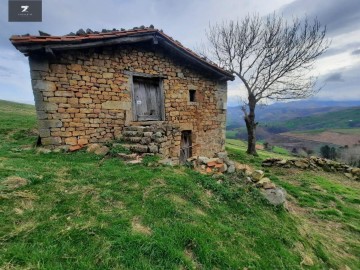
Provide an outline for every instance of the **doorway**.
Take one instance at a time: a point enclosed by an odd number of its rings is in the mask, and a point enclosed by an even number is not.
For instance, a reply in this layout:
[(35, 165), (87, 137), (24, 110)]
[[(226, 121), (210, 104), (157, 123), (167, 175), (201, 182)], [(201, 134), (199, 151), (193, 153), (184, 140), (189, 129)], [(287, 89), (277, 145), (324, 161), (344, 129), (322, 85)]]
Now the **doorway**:
[(160, 79), (156, 78), (151, 78), (133, 77), (133, 105), (134, 115), (135, 121), (158, 121), (163, 120), (162, 117), (163, 104), (161, 96)]
[(181, 135), (180, 152), (180, 156), (179, 160), (180, 164), (184, 164), (188, 158), (190, 158), (192, 155), (192, 134), (191, 130), (184, 130), (186, 131), (182, 131)]

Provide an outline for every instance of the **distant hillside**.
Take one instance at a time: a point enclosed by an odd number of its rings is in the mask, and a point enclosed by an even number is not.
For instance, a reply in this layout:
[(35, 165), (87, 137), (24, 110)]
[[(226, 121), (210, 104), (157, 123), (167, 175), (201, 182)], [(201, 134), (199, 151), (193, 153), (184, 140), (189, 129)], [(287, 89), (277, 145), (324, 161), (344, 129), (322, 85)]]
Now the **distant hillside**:
[(352, 108), (339, 110), (333, 112), (321, 113), (316, 114), (304, 117), (300, 117), (284, 121), (264, 123), (263, 126), (267, 128), (267, 130), (272, 129), (282, 128), (286, 130), (296, 131), (299, 130), (315, 130), (320, 129), (349, 128), (353, 128), (360, 127), (360, 106)]
[(36, 121), (35, 117), (36, 113), (35, 108), (33, 105), (22, 104), (8, 101), (0, 100), (0, 127), (3, 129), (15, 122), (19, 125), (19, 128), (26, 128), (35, 125)]
[[(258, 106), (256, 112), (256, 117), (257, 121), (261, 124), (272, 122), (281, 122), (292, 119), (313, 115), (330, 112), (336, 112), (343, 109), (352, 107), (356, 107), (360, 106), (360, 101), (344, 101), (340, 102), (334, 101), (325, 101), (305, 100), (303, 101), (297, 101), (285, 103), (277, 103), (267, 106)], [(239, 127), (244, 126), (243, 115), (240, 106), (236, 107), (229, 107), (227, 114), (227, 128), (231, 129)]]
[(0, 100), (0, 112), (10, 112), (10, 111), (19, 113), (23, 112), (28, 113), (35, 113), (35, 106), (33, 105), (19, 103), (10, 101)]

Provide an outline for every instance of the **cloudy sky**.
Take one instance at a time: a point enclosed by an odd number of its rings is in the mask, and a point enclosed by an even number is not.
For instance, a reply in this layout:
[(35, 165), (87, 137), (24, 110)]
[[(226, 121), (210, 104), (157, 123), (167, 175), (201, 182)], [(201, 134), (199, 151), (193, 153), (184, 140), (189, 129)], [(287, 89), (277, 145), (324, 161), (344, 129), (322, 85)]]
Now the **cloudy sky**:
[[(43, 23), (17, 22), (8, 22), (8, 1), (0, 0), (0, 99), (12, 100), (20, 102), (33, 103), (29, 70), (27, 59), (10, 44), (9, 37), (13, 34), (24, 34), (28, 33), (38, 35), (38, 29), (54, 35), (63, 35), (80, 28), (96, 30), (118, 28), (129, 28), (142, 25), (148, 26), (152, 24), (188, 47), (193, 49), (206, 40), (205, 31), (210, 23), (220, 22), (224, 20), (237, 19), (241, 20), (247, 14), (257, 13), (264, 16), (275, 11), (290, 19), (295, 16), (300, 17), (306, 16), (315, 17), (328, 28), (328, 36), (331, 40), (331, 45), (327, 53), (317, 61), (317, 71), (320, 83), (325, 85), (316, 98), (326, 100), (360, 100), (360, 0), (354, 0), (224, 0), (101, 0), (43, 0)], [(244, 92), (240, 82), (236, 81), (229, 84), (229, 98), (234, 104)]]

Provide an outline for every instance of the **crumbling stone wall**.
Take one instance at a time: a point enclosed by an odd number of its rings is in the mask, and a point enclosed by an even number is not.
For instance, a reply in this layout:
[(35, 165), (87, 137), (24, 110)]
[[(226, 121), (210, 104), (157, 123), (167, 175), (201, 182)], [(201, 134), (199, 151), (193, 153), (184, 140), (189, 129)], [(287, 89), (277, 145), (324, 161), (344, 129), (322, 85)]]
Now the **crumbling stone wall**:
[[(218, 81), (188, 67), (159, 49), (152, 51), (142, 47), (135, 46), (107, 47), (98, 49), (76, 50), (56, 53), (56, 58), (49, 59), (42, 55), (33, 55), (29, 57), (33, 90), (39, 124), (39, 132), (43, 146), (53, 147), (64, 145), (70, 146), (104, 142), (115, 139), (121, 138), (125, 126), (140, 125), (132, 121), (132, 73), (160, 76), (164, 95), (165, 121), (156, 124), (171, 126), (177, 132), (167, 133), (167, 142), (161, 142), (168, 147), (161, 154), (168, 157), (178, 157), (180, 150), (181, 130), (192, 130), (193, 155), (211, 156), (224, 149), (226, 112), (223, 107), (226, 102), (226, 81)], [(196, 102), (189, 102), (189, 90), (196, 90)]]

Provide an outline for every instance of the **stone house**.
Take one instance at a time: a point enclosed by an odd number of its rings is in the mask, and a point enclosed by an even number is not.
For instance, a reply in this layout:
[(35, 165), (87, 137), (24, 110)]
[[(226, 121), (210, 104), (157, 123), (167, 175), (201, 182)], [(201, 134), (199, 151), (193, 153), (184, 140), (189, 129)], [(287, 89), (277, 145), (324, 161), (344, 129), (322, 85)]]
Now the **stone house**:
[(152, 27), (142, 27), (129, 30), (117, 30), (97, 32), (83, 30), (63, 36), (52, 36), (40, 31), (40, 36), (23, 35), (10, 37), (13, 46), (29, 58), (30, 71), (37, 115), (40, 139), (42, 145), (53, 148), (61, 146), (83, 146), (94, 143), (101, 143), (116, 139), (122, 139), (130, 143), (130, 147), (132, 151), (158, 153), (164, 157), (182, 161), (192, 155), (201, 155), (210, 157), (224, 149), (227, 93), (227, 81), (234, 79), (233, 75), (199, 56), (162, 32)]

